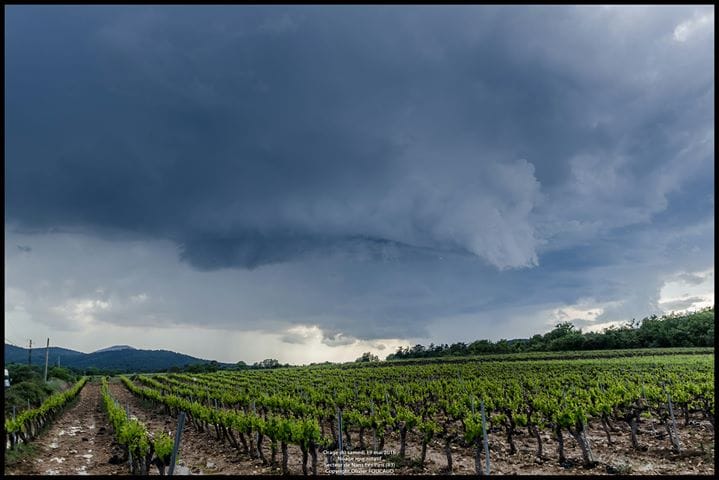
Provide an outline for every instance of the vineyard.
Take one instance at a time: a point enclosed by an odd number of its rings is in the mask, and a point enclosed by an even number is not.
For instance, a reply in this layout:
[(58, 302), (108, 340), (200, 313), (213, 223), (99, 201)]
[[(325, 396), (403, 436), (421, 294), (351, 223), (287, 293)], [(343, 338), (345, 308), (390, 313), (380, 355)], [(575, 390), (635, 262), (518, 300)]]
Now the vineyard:
[[(135, 396), (137, 406), (165, 419), (162, 431), (129, 416), (113, 396), (105, 378), (100, 385), (103, 408), (117, 444), (123, 448), (129, 474), (165, 473), (173, 443), (170, 421), (183, 412), (187, 415), (186, 430), (200, 436), (244, 469), (216, 473), (252, 473), (305, 474), (360, 473), (370, 465), (382, 473), (528, 473), (626, 473), (633, 457), (644, 463), (654, 461), (680, 473), (714, 473), (714, 355), (694, 354), (591, 359), (527, 360), (421, 364), (380, 363), (371, 367), (314, 366), (257, 371), (221, 371), (209, 374), (155, 374), (123, 376), (113, 386), (118, 394)], [(6, 436), (24, 426), (6, 422)], [(187, 463), (191, 454), (180, 444), (180, 457)]]
[(40, 407), (33, 409), (28, 409), (15, 418), (6, 419), (4, 427), (7, 445), (14, 449), (18, 439), (27, 443), (36, 437), (40, 430), (57, 416), (67, 404), (74, 400), (87, 381), (87, 377), (84, 377), (67, 391), (53, 395), (46, 400)]

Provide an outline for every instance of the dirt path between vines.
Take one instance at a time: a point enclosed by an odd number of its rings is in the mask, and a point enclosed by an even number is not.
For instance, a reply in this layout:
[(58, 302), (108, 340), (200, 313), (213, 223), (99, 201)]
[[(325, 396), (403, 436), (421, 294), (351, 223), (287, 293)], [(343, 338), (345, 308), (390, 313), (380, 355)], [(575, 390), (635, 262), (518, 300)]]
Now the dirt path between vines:
[[(609, 473), (606, 467), (613, 466), (615, 473), (648, 474), (714, 474), (714, 430), (707, 421), (694, 416), (691, 426), (677, 425), (683, 445), (683, 454), (670, 453), (668, 440), (656, 437), (651, 422), (644, 422), (640, 429), (640, 442), (649, 448), (645, 451), (636, 451), (631, 448), (628, 429), (620, 425), (620, 431), (614, 433), (611, 446), (599, 426), (591, 424), (588, 437), (599, 465), (592, 469), (583, 469), (579, 463), (581, 456), (577, 443), (565, 436), (567, 457), (575, 461), (571, 468), (562, 468), (556, 463), (555, 442), (547, 432), (541, 433), (549, 460), (540, 464), (534, 462), (534, 439), (520, 432), (516, 438), (518, 453), (512, 456), (507, 455), (507, 444), (501, 433), (491, 433), (490, 440), (493, 473), (541, 475), (545, 474), (592, 475)], [(123, 457), (122, 450), (115, 442), (102, 406), (99, 383), (88, 383), (82, 390), (76, 403), (72, 406), (33, 442), (38, 453), (5, 468), (5, 475), (128, 475), (129, 471), (127, 464), (118, 460)], [(279, 472), (216, 438), (214, 429), (200, 433), (188, 421), (184, 426), (176, 474), (262, 475)], [(178, 418), (166, 414), (163, 407), (154, 405), (133, 395), (116, 378), (110, 382), (110, 393), (152, 432), (165, 431), (174, 438)], [(429, 446), (424, 470), (407, 467), (392, 468), (384, 472), (409, 475), (420, 473), (444, 473), (446, 461), (440, 440), (434, 439)], [(474, 474), (474, 459), (472, 449), (453, 445), (454, 474)], [(297, 446), (289, 446), (289, 469), (292, 474), (301, 474), (301, 454)], [(407, 456), (418, 459), (420, 441), (415, 431), (408, 435)], [(398, 450), (398, 435), (394, 432), (387, 437), (384, 450)], [(327, 474), (326, 457), (319, 453), (319, 474)], [(263, 441), (263, 453), (270, 460), (270, 441)], [(157, 468), (151, 467), (150, 475), (159, 475)], [(370, 443), (372, 433), (366, 433), (365, 442)], [(353, 431), (353, 443), (357, 442), (357, 433)]]
[[(187, 420), (184, 426), (178, 456), (178, 466), (175, 471), (176, 474), (256, 475), (278, 473), (268, 466), (262, 465), (261, 461), (250, 459), (247, 454), (241, 453), (227, 442), (217, 440), (214, 428), (204, 432), (199, 431)], [(136, 417), (145, 424), (149, 432), (163, 431), (174, 437), (177, 426), (177, 418), (167, 415), (162, 406), (156, 406), (135, 396), (120, 383), (110, 383), (110, 394), (124, 406), (129, 406), (130, 415)], [(292, 474), (301, 474), (301, 453), (297, 446), (289, 446), (289, 469)], [(269, 439), (264, 439), (262, 446), (265, 457), (270, 460)], [(150, 475), (159, 475), (157, 468), (152, 467)], [(278, 451), (277, 460), (281, 461), (281, 455)]]
[[(489, 436), (489, 446), (492, 473), (504, 475), (564, 475), (579, 476), (615, 473), (638, 475), (714, 475), (714, 429), (709, 422), (695, 415), (691, 426), (685, 426), (680, 420), (677, 424), (677, 429), (682, 445), (682, 453), (673, 453), (668, 438), (661, 434), (661, 425), (643, 419), (639, 432), (639, 444), (646, 448), (633, 450), (628, 425), (617, 422), (618, 431), (611, 434), (613, 443), (609, 444), (603, 429), (595, 422), (589, 425), (587, 434), (595, 460), (599, 463), (593, 468), (583, 469), (581, 450), (574, 438), (564, 433), (565, 453), (571, 465), (564, 467), (559, 465), (557, 458), (557, 443), (547, 430), (540, 433), (547, 461), (536, 463), (536, 440), (526, 432), (526, 428), (519, 429), (514, 439), (518, 453), (508, 455), (509, 446), (503, 431), (492, 432)], [(419, 473), (444, 473), (447, 463), (442, 442), (436, 439), (431, 442), (427, 452), (426, 470), (421, 471), (408, 467), (397, 468), (394, 472), (408, 475)], [(453, 457), (453, 474), (475, 475), (474, 450), (454, 444), (451, 449)], [(408, 434), (407, 455), (411, 458), (419, 458), (421, 441), (419, 436), (415, 432)], [(399, 450), (398, 434), (392, 433), (385, 443), (385, 449)]]
[(88, 382), (81, 391), (76, 403), (54, 420), (47, 430), (31, 442), (37, 449), (37, 453), (31, 457), (22, 459), (16, 464), (5, 467), (5, 475), (84, 475), (88, 474), (103, 475), (128, 474), (125, 465), (110, 464), (110, 459), (121, 452), (119, 447), (114, 443), (101, 402), (99, 383)]
[[(12, 465), (5, 465), (4, 475), (130, 475), (127, 463), (119, 460), (123, 455), (122, 448), (116, 443), (103, 407), (99, 383), (88, 382), (79, 394), (79, 399), (30, 444), (37, 449), (36, 453), (23, 459)], [(241, 454), (233, 447), (216, 439), (214, 432), (199, 432), (187, 421), (183, 431), (175, 474), (201, 474), (242, 475), (278, 473), (258, 460), (252, 460), (245, 454)], [(164, 413), (163, 408), (142, 400), (132, 394), (116, 379), (112, 379), (109, 385), (111, 395), (124, 407), (129, 407), (130, 417), (136, 417), (145, 424), (149, 432), (165, 431), (174, 438), (178, 420)], [(289, 446), (289, 467), (292, 474), (301, 474), (301, 454), (296, 446)], [(269, 440), (264, 440), (263, 449), (266, 459), (270, 459)], [(150, 475), (160, 475), (154, 465), (150, 471)], [(282, 458), (278, 452), (278, 461)]]

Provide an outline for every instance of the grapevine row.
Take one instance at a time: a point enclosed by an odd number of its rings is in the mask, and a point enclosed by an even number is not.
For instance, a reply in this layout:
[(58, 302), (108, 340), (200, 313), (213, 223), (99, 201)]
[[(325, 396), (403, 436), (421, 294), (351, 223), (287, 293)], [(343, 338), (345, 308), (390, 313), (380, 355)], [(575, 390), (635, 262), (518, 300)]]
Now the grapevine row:
[(18, 436), (24, 443), (28, 443), (35, 438), (40, 431), (46, 424), (54, 419), (65, 407), (70, 402), (75, 399), (88, 380), (88, 377), (83, 377), (69, 389), (63, 392), (56, 393), (47, 398), (40, 406), (34, 409), (26, 410), (13, 419), (5, 419), (5, 425), (6, 445), (9, 440), (12, 449), (16, 446)]
[[(710, 355), (601, 360), (514, 362), (510, 365), (494, 362), (461, 365), (385, 366), (364, 369), (320, 368), (283, 369), (272, 372), (219, 372), (207, 375), (162, 375), (139, 379), (152, 388), (169, 391), (186, 399), (197, 399), (209, 411), (224, 411), (212, 405), (248, 412), (248, 405), (257, 405), (259, 419), (282, 417), (314, 418), (320, 425), (320, 438), (333, 449), (338, 445), (338, 435), (346, 435), (345, 445), (351, 447), (351, 434), (358, 431), (360, 448), (365, 447), (364, 434), (371, 430), (382, 446), (385, 434), (393, 430), (400, 436), (400, 458), (404, 457), (407, 434), (416, 431), (422, 440), (422, 463), (428, 443), (435, 436), (442, 439), (451, 466), (451, 446), (457, 443), (476, 446), (482, 426), (475, 408), (482, 402), (486, 405), (489, 433), (506, 435), (510, 455), (516, 452), (513, 437), (519, 428), (525, 428), (537, 442), (537, 458), (546, 459), (539, 430), (549, 429), (557, 441), (559, 462), (565, 462), (563, 443), (565, 433), (573, 436), (582, 449), (585, 463), (592, 462), (585, 431), (590, 422), (600, 423), (611, 443), (617, 422), (624, 423), (631, 432), (633, 445), (638, 449), (637, 424), (645, 418), (654, 416), (669, 430), (667, 399), (670, 395), (687, 425), (692, 414), (698, 413), (714, 424), (714, 377)], [(343, 411), (343, 433), (334, 429), (337, 408)], [(331, 436), (324, 434), (329, 425)]]
[[(282, 456), (281, 468), (284, 475), (288, 473), (288, 445), (292, 444), (300, 447), (303, 457), (303, 473), (308, 474), (308, 457), (312, 458), (311, 470), (313, 475), (317, 473), (317, 459), (318, 447), (324, 446), (317, 420), (312, 418), (289, 418), (276, 415), (261, 416), (254, 413), (213, 408), (204, 405), (173, 394), (164, 394), (154, 389), (135, 385), (128, 377), (121, 376), (121, 380), (132, 393), (164, 406), (169, 414), (175, 414), (181, 411), (186, 412), (190, 420), (201, 432), (213, 427), (218, 439), (227, 441), (241, 453), (260, 459), (263, 464), (278, 467), (277, 456), (279, 445)], [(265, 457), (261, 447), (265, 437), (270, 440), (271, 456), (270, 461)]]
[(161, 432), (150, 434), (143, 423), (136, 419), (128, 418), (127, 411), (110, 395), (107, 378), (103, 377), (101, 383), (101, 390), (102, 400), (117, 441), (122, 447), (131, 460), (131, 473), (138, 475), (148, 475), (150, 465), (156, 465), (161, 475), (164, 475), (165, 469), (170, 463), (174, 442), (168, 434)]

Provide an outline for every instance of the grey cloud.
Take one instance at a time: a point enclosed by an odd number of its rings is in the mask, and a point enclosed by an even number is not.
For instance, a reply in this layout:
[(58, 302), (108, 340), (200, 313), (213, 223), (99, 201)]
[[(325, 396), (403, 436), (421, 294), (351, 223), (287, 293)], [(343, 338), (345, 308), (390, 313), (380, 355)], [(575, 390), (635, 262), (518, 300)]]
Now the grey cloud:
[(32, 249), (30, 246), (24, 245), (17, 245), (18, 250), (22, 251), (23, 252), (28, 252), (28, 253), (32, 251)]
[(294, 333), (285, 333), (279, 338), (282, 342), (290, 344), (305, 344), (309, 342), (309, 339), (305, 336), (300, 334)]
[(355, 343), (357, 340), (356, 338), (348, 337), (340, 333), (332, 335), (324, 335), (322, 339), (322, 343), (328, 346), (332, 347), (336, 347), (348, 345)]
[(692, 285), (699, 285), (705, 282), (707, 278), (705, 276), (689, 273), (683, 273), (678, 276), (678, 278), (687, 284)]
[(574, 319), (568, 320), (578, 328), (583, 328), (594, 325), (602, 322), (598, 322), (596, 318), (592, 319), (581, 319), (576, 318)]
[[(347, 237), (469, 252), (500, 268), (535, 267), (546, 242), (562, 236), (576, 220), (600, 219), (598, 230), (646, 221), (667, 206), (664, 193), (675, 187), (666, 178), (696, 174), (697, 168), (667, 171), (667, 162), (689, 143), (670, 140), (663, 132), (700, 132), (708, 119), (713, 73), (702, 68), (706, 55), (699, 49), (682, 52), (668, 44), (673, 29), (692, 9), (653, 9), (642, 27), (626, 24), (622, 13), (597, 9), (459, 7), (438, 9), (353, 7), (346, 11), (330, 8), (227, 7), (166, 9), (148, 6), (99, 8), (14, 7), (8, 10), (7, 89), (8, 219), (23, 226), (80, 226), (93, 233), (101, 228), (133, 231), (172, 240), (181, 246), (182, 258), (200, 269), (255, 266), (286, 261), (342, 244)], [(678, 78), (672, 66), (681, 59), (693, 74)], [(72, 52), (70, 64), (58, 63), (61, 52)], [(640, 175), (649, 182), (644, 189), (633, 188)], [(636, 47), (632, 54), (619, 47), (628, 41)], [(33, 118), (21, 113), (30, 110), (42, 112)], [(655, 55), (663, 61), (637, 61)], [(29, 131), (45, 140), (32, 142)], [(572, 37), (573, 50), (563, 48)]]
[[(252, 270), (223, 269), (197, 272), (178, 262), (169, 243), (153, 241), (103, 241), (79, 234), (11, 234), (5, 240), (8, 247), (33, 238), (36, 247), (32, 257), (6, 247), (6, 270), (11, 294), (6, 296), (6, 314), (20, 307), (31, 317), (64, 328), (82, 328), (73, 317), (73, 305), (80, 301), (96, 322), (134, 328), (196, 325), (199, 318), (203, 327), (240, 331), (278, 332), (289, 343), (303, 342), (307, 335), (292, 326), (319, 327), (327, 345), (350, 345), (356, 340), (412, 338), (415, 343), (466, 341), (470, 338), (515, 338), (543, 331), (548, 318), (537, 317), (538, 312), (576, 303), (578, 298), (592, 296), (598, 305), (622, 299), (620, 304), (607, 308), (597, 322), (627, 320), (661, 312), (658, 294), (666, 278), (672, 278), (679, 265), (693, 272), (705, 268), (711, 257), (713, 239), (699, 231), (681, 234), (656, 228), (616, 246), (617, 239), (609, 239), (597, 249), (620, 249), (634, 261), (585, 262), (580, 269), (574, 268), (577, 260), (570, 256), (526, 270), (498, 270), (469, 255), (444, 254), (441, 260), (429, 254), (381, 261), (338, 254), (331, 258), (321, 257), (268, 265)], [(54, 312), (53, 307), (67, 305), (71, 308)], [(108, 302), (108, 308), (94, 308), (102, 305), (88, 302)], [(704, 255), (693, 253), (694, 246), (699, 246)], [(521, 318), (521, 325), (509, 322), (514, 317)]]
[[(10, 6), (6, 10), (6, 244), (33, 245), (32, 256), (5, 249), (12, 282), (39, 303), (25, 306), (33, 316), (59, 322), (48, 310), (69, 300), (97, 300), (97, 285), (107, 285), (110, 308), (94, 312), (96, 319), (129, 326), (191, 324), (201, 318), (207, 326), (284, 332), (293, 325), (318, 325), (330, 343), (387, 338), (428, 338), (439, 319), (456, 319), (440, 335), (482, 336), (486, 328), (509, 338), (507, 304), (531, 313), (535, 306), (571, 305), (588, 296), (600, 303), (623, 300), (605, 311), (596, 322), (643, 316), (658, 310), (659, 288), (677, 272), (703, 271), (713, 262), (714, 120), (713, 27), (695, 31), (682, 42), (674, 40), (675, 27), (711, 7), (397, 7), (127, 6), (93, 7)], [(63, 237), (60, 231), (97, 240), (57, 246), (47, 239)], [(129, 244), (153, 257), (128, 257), (119, 252)], [(132, 303), (128, 298), (145, 291), (149, 301)], [(74, 264), (52, 257), (62, 251)], [(526, 321), (543, 327), (546, 318)]]
[(707, 301), (707, 299), (703, 297), (698, 297), (697, 296), (673, 301), (663, 302), (659, 305), (666, 311), (678, 311), (685, 310), (693, 306), (694, 304)]

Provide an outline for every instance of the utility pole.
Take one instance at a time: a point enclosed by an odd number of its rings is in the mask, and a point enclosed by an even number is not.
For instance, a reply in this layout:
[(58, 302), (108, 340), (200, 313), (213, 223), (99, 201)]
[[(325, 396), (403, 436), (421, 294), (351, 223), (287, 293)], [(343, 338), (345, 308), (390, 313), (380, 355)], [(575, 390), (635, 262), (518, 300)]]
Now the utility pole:
[(45, 383), (47, 383), (48, 366), (49, 350), (49, 336), (47, 339), (45, 362), (44, 379)]
[(32, 345), (32, 341), (33, 340), (29, 339), (28, 360), (28, 365), (31, 366), (31, 361)]

